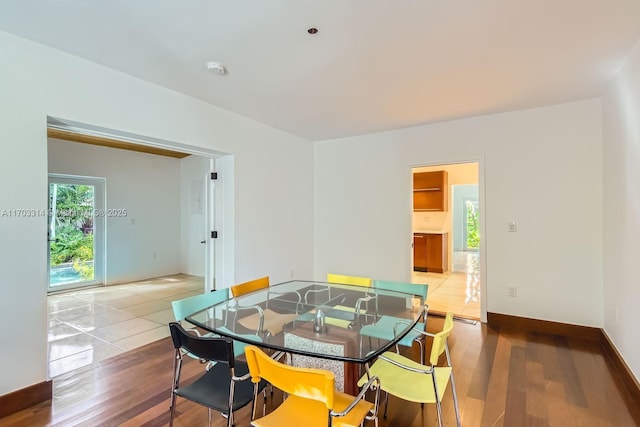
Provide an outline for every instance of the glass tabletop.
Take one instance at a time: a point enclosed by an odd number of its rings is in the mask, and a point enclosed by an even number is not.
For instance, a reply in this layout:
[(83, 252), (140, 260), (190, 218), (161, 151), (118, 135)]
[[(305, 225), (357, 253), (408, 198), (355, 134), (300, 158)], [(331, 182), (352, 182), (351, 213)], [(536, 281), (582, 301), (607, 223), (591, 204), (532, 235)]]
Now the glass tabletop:
[[(274, 350), (301, 355), (348, 362), (367, 363), (380, 354), (392, 347), (422, 319), (426, 309), (421, 296), (396, 291), (349, 285), (310, 281), (289, 281), (234, 298), (230, 296), (227, 300), (188, 316), (187, 321), (205, 330), (243, 342)], [(364, 325), (375, 325), (383, 316), (393, 318), (393, 333), (385, 339), (359, 333)]]

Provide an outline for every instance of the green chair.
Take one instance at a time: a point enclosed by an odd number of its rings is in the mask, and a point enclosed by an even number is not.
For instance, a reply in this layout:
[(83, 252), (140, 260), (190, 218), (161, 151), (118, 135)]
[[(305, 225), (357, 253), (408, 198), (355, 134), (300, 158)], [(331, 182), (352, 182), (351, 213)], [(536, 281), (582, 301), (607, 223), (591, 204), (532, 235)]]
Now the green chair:
[[(204, 294), (186, 298), (179, 300), (172, 301), (172, 307), (175, 320), (180, 322), (190, 315), (206, 308), (222, 302), (228, 299), (228, 289), (223, 289), (210, 292), (205, 292)], [(233, 341), (234, 354), (237, 356), (244, 354), (244, 347), (248, 344), (238, 341)], [(253, 341), (262, 342), (262, 338), (254, 334), (243, 334), (242, 336)], [(193, 332), (200, 337), (200, 335), (197, 329), (190, 329), (190, 332)], [(215, 336), (211, 332), (202, 336)], [(221, 327), (220, 330), (224, 331), (226, 327)]]
[[(425, 403), (436, 403), (439, 427), (443, 425), (442, 416), (441, 401), (449, 383), (453, 397), (456, 420), (456, 425), (460, 427), (460, 420), (457, 395), (447, 340), (453, 328), (453, 314), (449, 312), (446, 315), (442, 331), (435, 334), (423, 332), (424, 335), (433, 337), (433, 343), (429, 360), (429, 365), (421, 364), (394, 352), (386, 352), (379, 356), (376, 361), (358, 381), (359, 386), (366, 385), (370, 378), (378, 377), (380, 381), (380, 389), (386, 393), (385, 406), (385, 419), (386, 415), (389, 394), (410, 402)], [(437, 366), (442, 353), (446, 354), (447, 366)]]
[[(383, 315), (373, 324), (364, 325), (360, 331), (360, 335), (388, 341), (394, 339), (398, 329), (404, 329), (409, 322), (408, 319), (391, 316)], [(375, 280), (373, 282), (373, 288), (377, 290), (379, 296), (385, 295), (383, 291), (397, 291), (422, 297), (423, 303), (426, 301), (428, 290), (428, 285)], [(420, 332), (426, 330), (427, 312), (426, 308), (423, 315), (422, 322), (417, 323), (416, 326), (399, 341), (396, 346), (396, 350), (398, 350), (397, 346), (412, 347), (414, 343), (418, 343), (420, 350), (420, 361), (424, 364), (424, 335)]]

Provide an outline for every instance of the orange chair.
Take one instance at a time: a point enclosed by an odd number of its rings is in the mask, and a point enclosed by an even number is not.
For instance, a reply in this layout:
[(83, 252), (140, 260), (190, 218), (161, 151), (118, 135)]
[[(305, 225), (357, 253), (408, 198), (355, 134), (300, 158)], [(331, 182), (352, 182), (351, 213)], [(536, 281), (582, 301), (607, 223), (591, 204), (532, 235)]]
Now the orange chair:
[[(306, 427), (352, 427), (361, 426), (365, 420), (373, 420), (376, 426), (378, 422), (377, 414), (379, 399), (379, 382), (376, 377), (371, 378), (356, 397), (336, 390), (334, 384), (334, 373), (325, 370), (294, 367), (277, 362), (256, 347), (251, 345), (244, 348), (251, 378), (255, 385), (254, 399), (260, 391), (261, 380), (265, 380), (284, 392), (287, 396), (283, 403), (270, 413), (256, 420), (256, 400), (254, 400), (251, 425), (255, 427), (277, 427), (292, 425), (293, 420), (299, 420), (298, 425), (302, 424)], [(364, 400), (365, 393), (371, 388), (375, 389), (375, 404)]]
[(266, 276), (261, 278), (235, 285), (230, 287), (231, 293), (233, 297), (238, 297), (246, 294), (252, 292), (269, 287), (269, 278), (270, 277)]
[[(254, 310), (257, 312), (250, 315), (238, 318), (237, 322), (244, 327), (251, 330), (257, 331), (258, 334), (267, 338), (282, 332), (284, 325), (293, 321), (298, 317), (298, 313), (279, 313), (272, 310), (268, 307), (268, 296), (265, 309), (257, 305), (245, 306), (237, 306), (236, 311)], [(267, 276), (261, 278), (235, 285), (230, 287), (231, 294), (236, 298), (260, 290), (269, 288), (269, 277)]]

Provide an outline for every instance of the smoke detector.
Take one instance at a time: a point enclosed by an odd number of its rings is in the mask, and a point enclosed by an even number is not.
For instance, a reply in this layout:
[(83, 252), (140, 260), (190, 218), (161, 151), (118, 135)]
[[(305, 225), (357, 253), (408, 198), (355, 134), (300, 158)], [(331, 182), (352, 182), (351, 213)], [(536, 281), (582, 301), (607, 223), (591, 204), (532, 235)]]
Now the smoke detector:
[(222, 75), (226, 74), (226, 68), (221, 64), (217, 62), (211, 61), (210, 61), (206, 63), (207, 70), (208, 70), (218, 75)]

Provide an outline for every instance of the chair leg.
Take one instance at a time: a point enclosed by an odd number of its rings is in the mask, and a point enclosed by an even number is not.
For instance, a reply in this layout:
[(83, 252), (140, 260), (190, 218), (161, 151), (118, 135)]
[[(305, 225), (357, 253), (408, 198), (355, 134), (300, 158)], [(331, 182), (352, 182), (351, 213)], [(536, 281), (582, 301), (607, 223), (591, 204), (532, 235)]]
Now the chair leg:
[(457, 427), (461, 427), (459, 412), (459, 408), (457, 394), (455, 384), (454, 376), (452, 371), (450, 375), (451, 389), (453, 397), (455, 413), (456, 417), (456, 423)]
[[(455, 385), (455, 381), (453, 372), (453, 368), (450, 373), (451, 388), (453, 396), (457, 427), (461, 426), (459, 414), (459, 409), (458, 402), (457, 393)], [(448, 364), (451, 368), (451, 359), (447, 341), (445, 339), (445, 344), (444, 346)]]
[(442, 414), (441, 405), (439, 400), (436, 400), (437, 413), (438, 419), (438, 426), (441, 427), (443, 426), (442, 421)]
[(262, 411), (263, 416), (266, 416), (267, 404), (266, 398), (263, 402), (263, 413)]
[[(252, 422), (255, 418), (257, 406), (258, 388), (258, 383), (254, 383), (254, 397), (253, 401), (251, 417), (250, 419)], [(263, 399), (265, 403), (266, 401), (266, 389), (267, 388), (263, 389)]]
[(385, 404), (384, 417), (386, 420), (387, 416), (387, 413), (389, 397), (389, 393), (387, 392), (385, 392)]
[(438, 420), (438, 427), (442, 427), (442, 416), (441, 399), (438, 390), (436, 381), (435, 372), (431, 373), (431, 377), (433, 381), (434, 392), (436, 404)]
[(176, 398), (175, 392), (174, 394), (172, 391), (172, 395), (170, 407), (170, 421), (169, 426), (172, 427), (173, 425), (174, 418), (175, 414)]
[(234, 416), (233, 409), (230, 405), (229, 410), (229, 412), (228, 416), (227, 425), (228, 427), (232, 427), (235, 425), (234, 422)]
[(425, 354), (424, 347), (423, 343), (421, 339), (417, 340), (420, 350), (420, 363), (425, 364)]

